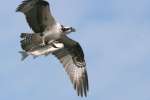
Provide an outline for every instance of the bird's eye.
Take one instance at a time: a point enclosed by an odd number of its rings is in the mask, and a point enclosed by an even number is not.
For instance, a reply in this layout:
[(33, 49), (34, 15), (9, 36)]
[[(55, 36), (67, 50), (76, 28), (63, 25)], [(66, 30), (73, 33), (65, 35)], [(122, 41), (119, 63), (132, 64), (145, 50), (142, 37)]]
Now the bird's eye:
[(64, 27), (62, 24), (61, 26), (62, 30)]
[(70, 30), (70, 28), (66, 28), (62, 27), (62, 31), (65, 32), (69, 30)]

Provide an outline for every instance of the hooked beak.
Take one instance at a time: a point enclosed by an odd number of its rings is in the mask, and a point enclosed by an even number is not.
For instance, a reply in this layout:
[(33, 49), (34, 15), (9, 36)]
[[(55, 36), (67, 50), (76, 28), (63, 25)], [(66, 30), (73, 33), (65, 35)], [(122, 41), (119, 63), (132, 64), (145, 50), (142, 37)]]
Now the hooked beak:
[(76, 32), (75, 28), (71, 27), (71, 31), (74, 32)]

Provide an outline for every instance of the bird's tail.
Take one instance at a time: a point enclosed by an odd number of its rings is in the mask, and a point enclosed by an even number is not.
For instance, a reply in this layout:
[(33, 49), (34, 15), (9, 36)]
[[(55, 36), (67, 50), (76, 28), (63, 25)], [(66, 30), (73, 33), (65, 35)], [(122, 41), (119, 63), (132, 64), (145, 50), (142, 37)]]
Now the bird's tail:
[(19, 52), (21, 55), (22, 56), (21, 61), (24, 61), (28, 56), (27, 52), (23, 51), (19, 51)]
[(42, 35), (41, 37), (39, 33), (21, 33), (20, 37), (21, 37), (22, 40), (20, 41), (22, 49), (26, 51), (30, 50), (36, 46), (42, 43)]

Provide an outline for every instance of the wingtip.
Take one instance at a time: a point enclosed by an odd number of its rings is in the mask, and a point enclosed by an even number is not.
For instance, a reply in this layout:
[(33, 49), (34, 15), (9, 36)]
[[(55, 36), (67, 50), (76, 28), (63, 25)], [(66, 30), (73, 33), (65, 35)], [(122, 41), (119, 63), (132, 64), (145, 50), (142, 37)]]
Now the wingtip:
[[(84, 70), (84, 75), (83, 73), (84, 77), (83, 75), (82, 79), (80, 79), (79, 84), (80, 85), (75, 87), (78, 87), (76, 89), (79, 95), (77, 96), (83, 97), (87, 97), (87, 96), (89, 89), (88, 77), (87, 72), (88, 71)], [(78, 90), (78, 88), (79, 88), (79, 89)]]
[(39, 0), (23, 0), (25, 1), (21, 1), (23, 2), (17, 7), (16, 12), (21, 12), (25, 13), (26, 12), (32, 8), (32, 4), (33, 5)]

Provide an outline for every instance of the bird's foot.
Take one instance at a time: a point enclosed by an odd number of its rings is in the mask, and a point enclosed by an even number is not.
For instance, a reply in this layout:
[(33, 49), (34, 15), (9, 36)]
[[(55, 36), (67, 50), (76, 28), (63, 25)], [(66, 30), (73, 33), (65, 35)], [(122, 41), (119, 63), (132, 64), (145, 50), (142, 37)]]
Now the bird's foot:
[(58, 48), (55, 44), (57, 41), (52, 40), (47, 43), (53, 46), (51, 47)]

